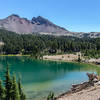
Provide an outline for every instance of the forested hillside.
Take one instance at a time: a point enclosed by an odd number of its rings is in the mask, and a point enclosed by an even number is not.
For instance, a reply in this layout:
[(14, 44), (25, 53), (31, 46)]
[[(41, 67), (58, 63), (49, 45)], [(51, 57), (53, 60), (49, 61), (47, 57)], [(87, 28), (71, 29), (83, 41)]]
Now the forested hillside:
[(27, 35), (23, 34), (17, 34), (13, 32), (2, 30), (0, 30), (0, 39), (4, 42), (4, 46), (3, 46), (0, 48), (3, 53), (6, 54), (29, 54), (33, 55), (38, 54), (52, 54), (63, 53), (76, 52), (80, 52), (80, 51), (84, 53), (84, 55), (89, 56), (95, 57), (99, 57), (100, 49), (100, 38), (90, 39), (92, 38), (79, 38), (63, 36), (58, 37), (56, 36), (44, 35), (28, 34)]

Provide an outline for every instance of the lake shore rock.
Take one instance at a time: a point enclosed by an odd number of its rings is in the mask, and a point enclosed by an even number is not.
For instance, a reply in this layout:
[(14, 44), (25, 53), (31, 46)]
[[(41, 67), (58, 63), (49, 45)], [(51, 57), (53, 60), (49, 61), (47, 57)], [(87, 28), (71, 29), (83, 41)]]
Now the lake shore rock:
[(60, 97), (59, 97), (55, 100), (100, 100), (100, 82), (96, 83), (95, 82), (94, 86), (88, 87), (87, 89), (83, 89), (83, 90), (78, 92), (69, 94), (65, 94)]
[(43, 60), (57, 61), (71, 62), (78, 62), (78, 58), (80, 57), (82, 63), (87, 63), (96, 65), (100, 65), (100, 58), (89, 58), (83, 57), (81, 53), (79, 52), (75, 54), (66, 54), (52, 55), (45, 55), (43, 56)]
[[(66, 54), (52, 55), (47, 55), (43, 56), (44, 61), (45, 60), (49, 60), (62, 61), (69, 61), (67, 62), (73, 61), (77, 61), (80, 54), (81, 55), (81, 53), (77, 53), (75, 54)], [(81, 56), (79, 57), (81, 58)]]
[(100, 76), (96, 75), (93, 73), (92, 74), (88, 73), (87, 74), (88, 78), (89, 76), (89, 80), (90, 81), (86, 82), (80, 84), (72, 85), (71, 91), (70, 89), (68, 92), (62, 94), (55, 98), (55, 100), (100, 100), (100, 81), (98, 77), (100, 77)]

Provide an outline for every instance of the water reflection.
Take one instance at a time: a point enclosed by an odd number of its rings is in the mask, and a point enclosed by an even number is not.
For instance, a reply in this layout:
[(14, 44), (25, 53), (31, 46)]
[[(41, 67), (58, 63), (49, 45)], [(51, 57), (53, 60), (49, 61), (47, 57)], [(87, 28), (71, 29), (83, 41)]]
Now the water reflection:
[(32, 97), (36, 98), (36, 100), (41, 100), (41, 98), (43, 99), (47, 95), (49, 91), (54, 91), (56, 95), (57, 95), (62, 92), (67, 91), (70, 87), (71, 89), (71, 84), (76, 83), (80, 83), (80, 82), (88, 80), (88, 77), (86, 75), (87, 72), (95, 72), (99, 74), (100, 74), (100, 68), (91, 65), (75, 63), (68, 63), (60, 62), (44, 61), (34, 60), (28, 57), (0, 57), (0, 76), (3, 77), (3, 72), (8, 64), (10, 67), (12, 73), (14, 71), (17, 75), (18, 77), (18, 73), (20, 73), (22, 77), (22, 82), (24, 86), (26, 91), (28, 94), (29, 98), (33, 98)]

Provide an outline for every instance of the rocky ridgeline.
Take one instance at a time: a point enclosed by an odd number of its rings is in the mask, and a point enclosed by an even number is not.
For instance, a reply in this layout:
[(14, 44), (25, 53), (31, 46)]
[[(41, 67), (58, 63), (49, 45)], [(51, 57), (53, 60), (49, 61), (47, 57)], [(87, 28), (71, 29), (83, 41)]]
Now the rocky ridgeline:
[(74, 32), (68, 31), (68, 30), (53, 23), (47, 19), (41, 16), (31, 18), (33, 19), (31, 20), (26, 19), (28, 18), (21, 18), (19, 15), (13, 14), (5, 18), (0, 20), (0, 29), (3, 29), (14, 32), (21, 34), (28, 34), (32, 33), (39, 34), (51, 35), (60, 36), (71, 36), (81, 38), (85, 37), (94, 38), (100, 37), (100, 32), (92, 32), (88, 33), (82, 32)]
[(50, 21), (45, 18), (41, 17), (43, 16), (33, 17), (32, 20), (28, 20), (27, 18), (22, 18), (19, 16), (15, 14), (13, 14), (4, 19), (0, 20), (0, 27), (1, 29), (5, 29), (9, 31), (11, 31), (22, 34), (23, 33), (27, 34), (32, 33), (47, 34), (52, 35), (50, 34), (54, 35), (52, 34), (56, 35), (55, 34), (59, 35), (63, 35), (69, 33), (69, 31), (61, 27), (56, 25)]

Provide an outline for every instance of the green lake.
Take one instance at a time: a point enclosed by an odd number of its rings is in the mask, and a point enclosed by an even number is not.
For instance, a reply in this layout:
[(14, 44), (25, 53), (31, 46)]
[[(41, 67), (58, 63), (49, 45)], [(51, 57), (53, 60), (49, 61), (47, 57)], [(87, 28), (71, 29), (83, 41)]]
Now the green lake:
[(100, 74), (100, 68), (92, 65), (76, 63), (57, 62), (53, 61), (44, 61), (34, 60), (28, 57), (19, 57), (11, 56), (13, 57), (7, 56), (1, 56), (0, 59), (0, 76), (3, 80), (5, 70), (7, 65), (9, 65), (11, 73), (15, 72), (17, 76), (21, 75), (22, 83), (25, 91), (27, 95), (27, 100), (46, 100), (46, 98), (50, 91), (52, 91), (54, 92), (56, 96), (64, 92), (69, 90), (70, 89), (72, 84), (75, 84), (83, 82), (88, 80), (88, 77), (86, 75), (87, 72), (94, 72)]

